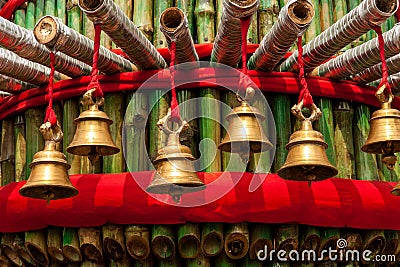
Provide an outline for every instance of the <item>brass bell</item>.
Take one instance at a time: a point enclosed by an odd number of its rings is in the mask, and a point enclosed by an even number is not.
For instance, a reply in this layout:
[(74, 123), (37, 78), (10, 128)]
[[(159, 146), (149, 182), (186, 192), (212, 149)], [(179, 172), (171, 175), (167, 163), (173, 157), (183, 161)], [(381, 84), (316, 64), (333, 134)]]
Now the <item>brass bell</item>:
[(47, 201), (72, 197), (78, 194), (78, 191), (70, 182), (67, 171), (71, 166), (67, 163), (66, 156), (61, 152), (56, 150), (56, 144), (62, 140), (63, 134), (59, 125), (52, 129), (50, 123), (47, 122), (41, 125), (40, 130), (45, 140), (45, 145), (44, 150), (40, 151), (35, 154), (32, 162), (29, 166), (32, 170), (28, 180), (24, 186), (20, 188), (19, 192), (22, 196), (47, 200)]
[(285, 164), (277, 171), (278, 175), (285, 179), (303, 181), (317, 181), (336, 176), (338, 172), (337, 170), (329, 161), (326, 154), (326, 148), (329, 146), (324, 142), (323, 135), (319, 132), (312, 129), (312, 122), (318, 119), (322, 114), (320, 110), (313, 104), (310, 109), (312, 115), (308, 118), (305, 118), (301, 111), (303, 103), (301, 102), (291, 109), (292, 113), (302, 122), (302, 126), (301, 130), (294, 132), (291, 136), (289, 142), (286, 147), (288, 154)]
[(373, 113), (370, 120), (370, 131), (366, 142), (361, 148), (364, 152), (376, 154), (383, 154), (382, 162), (386, 165), (388, 169), (393, 170), (397, 159), (393, 153), (400, 152), (400, 110), (390, 108), (393, 100), (393, 94), (386, 96), (384, 94), (385, 85), (377, 90), (376, 96), (381, 103), (381, 108)]
[(120, 150), (113, 141), (110, 132), (109, 127), (113, 122), (107, 115), (106, 113), (97, 108), (105, 103), (103, 98), (98, 99), (95, 104), (92, 98), (92, 94), (95, 89), (92, 89), (85, 93), (82, 102), (83, 105), (88, 105), (88, 110), (81, 113), (79, 117), (74, 120), (77, 125), (76, 131), (73, 139), (69, 146), (66, 149), (68, 153), (84, 156), (88, 156), (92, 163), (92, 164), (97, 160), (99, 156), (104, 156), (118, 153)]
[(186, 121), (181, 121), (178, 130), (174, 131), (170, 130), (167, 123), (171, 116), (170, 109), (167, 115), (157, 123), (158, 127), (164, 131), (168, 136), (167, 142), (166, 146), (158, 150), (157, 156), (153, 163), (155, 165), (156, 171), (153, 180), (146, 190), (147, 192), (157, 194), (170, 194), (175, 202), (179, 202), (182, 194), (199, 191), (205, 189), (205, 185), (198, 177), (192, 161), (195, 160), (189, 147), (180, 144), (179, 137), (180, 132), (188, 125)]
[[(233, 109), (231, 113), (225, 116), (229, 123), (226, 135), (218, 146), (222, 151), (234, 153), (239, 153), (244, 161), (247, 161), (249, 153), (257, 153), (266, 151), (271, 149), (272, 145), (266, 136), (265, 136), (262, 128), (260, 122), (265, 120), (265, 116), (260, 113), (256, 108), (252, 107), (248, 104), (249, 98), (241, 99), (238, 95), (238, 99), (241, 105)], [(248, 93), (255, 89), (248, 88), (245, 95), (254, 95), (254, 93)]]

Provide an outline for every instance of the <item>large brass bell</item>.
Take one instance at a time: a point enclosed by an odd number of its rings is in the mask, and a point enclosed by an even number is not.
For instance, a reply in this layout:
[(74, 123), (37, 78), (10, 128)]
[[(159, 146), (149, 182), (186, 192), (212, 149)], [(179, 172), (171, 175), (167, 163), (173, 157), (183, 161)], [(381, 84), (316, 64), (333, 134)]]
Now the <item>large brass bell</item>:
[(326, 148), (329, 146), (324, 142), (323, 135), (319, 132), (312, 129), (312, 122), (318, 120), (322, 113), (314, 104), (310, 107), (311, 115), (309, 118), (305, 118), (301, 111), (303, 103), (301, 101), (300, 103), (291, 108), (292, 113), (301, 121), (302, 125), (301, 130), (294, 132), (291, 136), (289, 142), (286, 147), (288, 154), (285, 164), (277, 171), (278, 175), (285, 179), (303, 181), (317, 181), (336, 176), (338, 172), (337, 170), (329, 161), (326, 154)]
[(198, 178), (192, 161), (195, 160), (189, 147), (180, 144), (179, 135), (184, 128), (188, 125), (186, 121), (180, 121), (179, 127), (176, 131), (172, 131), (168, 126), (168, 122), (171, 116), (170, 109), (167, 115), (157, 123), (158, 126), (168, 137), (166, 146), (158, 150), (158, 154), (153, 163), (156, 169), (154, 177), (151, 183), (147, 188), (146, 191), (150, 193), (161, 194), (170, 194), (175, 202), (179, 202), (182, 194), (199, 191), (205, 189), (205, 184)]
[(387, 167), (388, 169), (393, 170), (397, 160), (397, 157), (393, 154), (400, 151), (400, 110), (390, 108), (393, 100), (393, 94), (385, 95), (384, 92), (385, 86), (383, 86), (377, 90), (376, 96), (381, 103), (381, 108), (373, 113), (370, 120), (370, 131), (366, 142), (361, 148), (364, 152), (376, 154), (383, 154), (382, 161)]
[[(260, 113), (256, 108), (250, 106), (248, 103), (251, 97), (247, 97), (242, 100), (238, 95), (238, 99), (241, 104), (240, 106), (234, 108), (232, 112), (225, 117), (229, 123), (226, 135), (221, 142), (218, 147), (223, 151), (234, 153), (239, 153), (244, 161), (248, 160), (249, 153), (257, 153), (266, 151), (271, 149), (272, 145), (264, 133), (260, 123), (265, 120), (265, 116)], [(246, 96), (250, 95), (254, 95), (254, 89), (248, 88), (246, 92)]]
[(72, 154), (84, 156), (88, 156), (92, 163), (97, 160), (99, 156), (104, 156), (118, 153), (120, 150), (113, 141), (110, 132), (109, 127), (113, 122), (107, 115), (105, 112), (99, 110), (99, 106), (103, 105), (105, 99), (101, 98), (94, 102), (92, 98), (92, 94), (95, 89), (92, 89), (84, 94), (82, 104), (84, 105), (88, 105), (88, 110), (81, 113), (79, 117), (74, 120), (77, 125), (76, 131), (73, 140), (66, 150)]
[(56, 150), (56, 144), (62, 140), (63, 134), (59, 125), (52, 129), (50, 123), (47, 122), (40, 126), (40, 130), (45, 140), (45, 145), (44, 150), (40, 151), (35, 154), (32, 162), (29, 166), (32, 170), (27, 183), (18, 191), (22, 196), (47, 200), (47, 201), (65, 198), (72, 197), (78, 194), (78, 191), (70, 182), (67, 171), (71, 166), (67, 163), (66, 156), (61, 152)]

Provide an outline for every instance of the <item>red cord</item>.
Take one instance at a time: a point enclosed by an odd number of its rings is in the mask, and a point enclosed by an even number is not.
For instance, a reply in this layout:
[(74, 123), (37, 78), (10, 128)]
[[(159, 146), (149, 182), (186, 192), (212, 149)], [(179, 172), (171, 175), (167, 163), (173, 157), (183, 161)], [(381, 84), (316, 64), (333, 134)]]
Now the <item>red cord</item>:
[(50, 122), (52, 128), (56, 127), (57, 125), (57, 118), (54, 110), (53, 109), (53, 84), (55, 68), (54, 66), (55, 62), (55, 55), (52, 51), (50, 54), (50, 68), (49, 83), (47, 89), (48, 94), (46, 96), (46, 100), (48, 100), (48, 106), (46, 110), (44, 121), (44, 123), (49, 122)]
[(384, 41), (381, 28), (379, 26), (375, 26), (374, 28), (373, 26), (374, 31), (377, 33), (378, 37), (379, 49), (380, 53), (380, 57), (382, 65), (382, 78), (380, 83), (378, 86), (378, 88), (380, 88), (385, 85), (386, 85), (385, 91), (391, 94), (391, 90), (390, 86), (388, 82), (388, 75), (389, 77), (387, 65), (385, 57), (384, 45)]
[(177, 97), (175, 86), (175, 71), (174, 66), (176, 55), (176, 42), (172, 40), (171, 44), (170, 49), (171, 58), (170, 65), (169, 71), (170, 69), (170, 80), (172, 92), (171, 107), (171, 120), (176, 122), (180, 121), (180, 112)]
[(94, 45), (93, 62), (91, 76), (91, 80), (88, 86), (88, 90), (91, 89), (96, 88), (96, 90), (93, 95), (95, 97), (103, 97), (104, 95), (100, 84), (98, 78), (98, 72), (99, 74), (98, 65), (98, 61), (100, 44), (101, 30), (101, 24), (95, 24), (94, 27), (95, 32), (94, 33)]
[(305, 107), (309, 107), (313, 104), (313, 100), (309, 90), (308, 87), (305, 77), (304, 67), (303, 54), (302, 40), (302, 36), (299, 36), (297, 46), (298, 44), (298, 59), (299, 73), (299, 77), (301, 85), (301, 88), (298, 100), (299, 104), (302, 100), (303, 102), (303, 106)]
[(240, 78), (239, 85), (239, 90), (243, 90), (244, 93), (249, 85), (249, 81), (247, 78), (247, 35), (248, 31), (251, 21), (251, 17), (252, 16), (241, 19), (241, 42), (242, 40), (241, 46), (241, 50), (242, 70), (242, 74)]

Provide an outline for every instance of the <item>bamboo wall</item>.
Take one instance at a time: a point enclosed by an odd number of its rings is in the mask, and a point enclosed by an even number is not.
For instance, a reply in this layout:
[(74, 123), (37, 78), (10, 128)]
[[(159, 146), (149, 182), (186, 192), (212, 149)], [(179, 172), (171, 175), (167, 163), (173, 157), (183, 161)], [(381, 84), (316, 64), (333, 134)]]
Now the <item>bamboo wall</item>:
[[(157, 226), (143, 228), (136, 226), (106, 226), (91, 229), (51, 228), (45, 230), (14, 234), (3, 234), (2, 239), (2, 248), (1, 266), (9, 266), (10, 262), (4, 257), (7, 246), (19, 253), (14, 264), (22, 267), (22, 258), (25, 265), (37, 265), (26, 253), (23, 243), (33, 242), (44, 254), (42, 264), (50, 262), (50, 266), (250, 266), (291, 266), (285, 263), (272, 262), (263, 264), (253, 260), (254, 254), (248, 253), (241, 259), (231, 260), (221, 245), (233, 230), (241, 232), (249, 242), (250, 248), (256, 244), (268, 244), (272, 247), (302, 249), (311, 247), (316, 249), (334, 245), (339, 236), (352, 240), (355, 246), (367, 245), (375, 239), (373, 250), (382, 250), (386, 246), (387, 251), (399, 252), (397, 232), (385, 231), (365, 231), (350, 229), (330, 229), (298, 225), (272, 225), (207, 223), (199, 225)], [(315, 102), (323, 112), (323, 117), (314, 128), (322, 132), (329, 147), (327, 151), (329, 159), (339, 170), (338, 177), (349, 179), (390, 181), (397, 181), (400, 174), (400, 168), (390, 171), (383, 167), (379, 158), (360, 151), (369, 131), (368, 120), (373, 109), (362, 104), (316, 97)], [(127, 160), (122, 153), (104, 158), (95, 166), (95, 172), (116, 173), (127, 171), (125, 160), (134, 161), (132, 171), (148, 170), (151, 166), (140, 160), (143, 149), (139, 144), (146, 138), (149, 153), (154, 156), (158, 147), (164, 141), (155, 124), (157, 120), (166, 114), (170, 99), (168, 95), (161, 97), (152, 111), (147, 126), (147, 136), (137, 135), (136, 127), (141, 127), (140, 116), (142, 110), (147, 110), (149, 100), (146, 96), (129, 93), (106, 94), (104, 109), (113, 121), (111, 132), (117, 146), (122, 147), (122, 122), (125, 114), (131, 122), (128, 126)], [(222, 8), (222, 1), (200, 0), (141, 0), (130, 1), (114, 0), (156, 47), (166, 47), (166, 42), (159, 29), (159, 15), (166, 8), (173, 5), (185, 10), (195, 43), (213, 43)], [(43, 140), (38, 129), (43, 120), (44, 107), (37, 107), (1, 121), (1, 186), (16, 181), (27, 180), (30, 172), (29, 165), (35, 153), (43, 148)], [(58, 16), (70, 27), (93, 39), (93, 25), (82, 13), (73, 0), (36, 0), (27, 2), (15, 12), (13, 19), (16, 24), (32, 30), (37, 20), (46, 14)], [(267, 93), (266, 97), (273, 111), (278, 139), (272, 171), (276, 172), (284, 163), (287, 153), (285, 146), (292, 131), (298, 129), (298, 125), (289, 112), (290, 108), (297, 100), (297, 96)], [(89, 160), (66, 153), (65, 149), (72, 139), (75, 129), (73, 121), (80, 113), (79, 98), (65, 100), (55, 104), (56, 113), (63, 126), (64, 136), (62, 148), (71, 165), (70, 174), (91, 172)], [(305, 35), (304, 42), (309, 41), (358, 4), (358, 0), (314, 1), (316, 13), (315, 19)], [(272, 26), (285, 0), (262, 0), (257, 16), (253, 17), (248, 36), (248, 43), (258, 43)], [(198, 91), (179, 91), (178, 96), (180, 103), (190, 98), (200, 96), (205, 98), (197, 108), (204, 115), (219, 118), (226, 116), (221, 111), (213, 109), (212, 102), (207, 100), (216, 98), (225, 102), (232, 107), (238, 105), (232, 94), (208, 88), (202, 88)], [(220, 126), (209, 119), (200, 119), (191, 122), (192, 134), (185, 137), (182, 143), (189, 145), (196, 157), (200, 155), (196, 143), (205, 138), (211, 138), (217, 145), (224, 134)], [(237, 169), (226, 169), (228, 160), (234, 161), (237, 168), (242, 168), (242, 162), (237, 156), (218, 152), (215, 159), (204, 150), (203, 161), (212, 163), (207, 166), (203, 165), (203, 170), (209, 172)], [(268, 155), (256, 155), (247, 168), (249, 172), (268, 172), (267, 164), (255, 164), (260, 157), (263, 163), (271, 160)], [(128, 242), (137, 234), (152, 253), (147, 259), (143, 259), (142, 251), (130, 252), (136, 248)], [(375, 36), (370, 31), (350, 45), (355, 46)], [(114, 244), (120, 250), (107, 247), (106, 238), (117, 240), (121, 247)], [(101, 42), (110, 49), (115, 47), (103, 32)], [(384, 24), (384, 30), (390, 29), (394, 23), (393, 17)], [(162, 92), (156, 90), (148, 98), (158, 98)], [(156, 237), (162, 237), (164, 241), (151, 246)], [(299, 263), (292, 266), (314, 266), (313, 263)], [(187, 235), (191, 238), (181, 248), (180, 244)], [(129, 101), (133, 101), (132, 110), (126, 110)], [(337, 266), (336, 262), (316, 265)], [(351, 263), (340, 263), (344, 266), (359, 266)], [(182, 116), (189, 115), (190, 110), (183, 110)], [(85, 242), (93, 245), (85, 250)], [(50, 254), (52, 246), (58, 253)], [(266, 108), (254, 103), (261, 111)], [(84, 257), (79, 256), (79, 246)], [(128, 157), (136, 154), (136, 160)], [(114, 251), (119, 251), (122, 255), (116, 255)]]

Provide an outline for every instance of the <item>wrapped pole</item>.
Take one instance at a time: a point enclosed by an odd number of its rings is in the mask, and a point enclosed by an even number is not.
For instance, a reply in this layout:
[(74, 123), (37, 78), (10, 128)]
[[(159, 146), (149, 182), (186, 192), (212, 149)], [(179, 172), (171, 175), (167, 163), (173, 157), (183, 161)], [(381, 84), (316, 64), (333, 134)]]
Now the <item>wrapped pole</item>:
[(34, 86), (35, 85), (23, 82), (22, 82), (16, 79), (3, 75), (0, 74), (0, 90), (6, 92), (8, 92), (12, 94), (18, 93), (34, 87)]
[[(328, 59), (341, 49), (371, 29), (371, 25), (379, 26), (391, 16), (395, 13), (398, 7), (398, 0), (365, 0), (359, 5), (315, 38), (307, 43), (304, 47), (304, 66), (306, 73), (311, 71), (320, 64)], [(297, 61), (298, 51), (295, 51), (287, 60), (280, 65), (279, 69), (282, 71), (298, 71), (298, 66)]]
[[(341, 79), (349, 77), (366, 69), (369, 67), (373, 66), (381, 61), (379, 51), (379, 47), (378, 38), (374, 38), (374, 39), (352, 49), (348, 50), (339, 56), (321, 65), (316, 69), (314, 70), (312, 74), (335, 79)], [(383, 33), (383, 35), (385, 46), (385, 57), (392, 57), (400, 53), (400, 25), (396, 25), (394, 28), (387, 32)]]
[(160, 54), (150, 42), (143, 34), (129, 19), (117, 5), (111, 0), (93, 0), (89, 1), (85, 0), (79, 0), (79, 6), (89, 18), (91, 20), (95, 23), (102, 23), (102, 29), (121, 50), (141, 69), (161, 69), (167, 67), (166, 63)]
[(399, 73), (389, 76), (389, 83), (393, 91), (397, 94), (399, 94), (400, 90), (400, 73)]
[[(359, 83), (363, 83), (363, 84), (371, 82), (381, 78), (382, 76), (382, 65), (383, 64), (379, 63), (367, 69), (366, 69), (355, 75), (352, 79), (354, 81)], [(389, 75), (392, 75), (396, 73), (400, 72), (400, 54), (398, 54), (394, 56), (387, 59), (386, 60)]]
[[(50, 55), (49, 51), (45, 46), (38, 43), (33, 35), (33, 32), (10, 22), (0, 16), (0, 45), (5, 48), (19, 55), (20, 56), (37, 63), (48, 66), (50, 65)], [(91, 69), (90, 66), (59, 52), (56, 53), (55, 69), (60, 72), (70, 77), (78, 77), (90, 74)]]
[(290, 0), (280, 12), (278, 19), (269, 32), (264, 37), (256, 51), (250, 58), (248, 62), (248, 68), (252, 69), (268, 71), (272, 71), (297, 39), (297, 37), (305, 32), (309, 26), (314, 16), (314, 8), (312, 3), (308, 0)]
[(256, 13), (259, 5), (259, 0), (238, 1), (230, 0), (224, 0), (223, 5), (223, 11), (214, 44), (211, 56), (211, 61), (227, 65), (232, 67), (236, 67), (239, 61), (241, 54), (241, 24), (240, 19), (244, 19), (249, 17)]
[[(63, 24), (60, 18), (49, 16), (45, 16), (38, 21), (33, 32), (35, 37), (38, 42), (45, 45), (50, 48), (64, 53), (87, 64), (91, 65), (93, 61), (94, 42), (85, 36)], [(98, 69), (106, 74), (111, 74), (117, 72), (132, 71), (133, 68), (132, 63), (102, 46), (100, 46), (98, 62)]]

